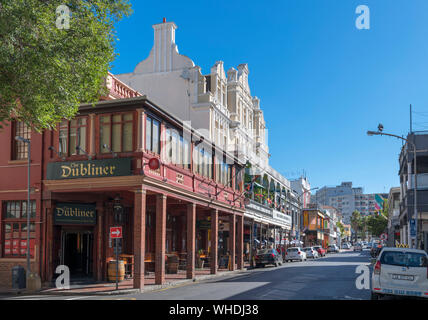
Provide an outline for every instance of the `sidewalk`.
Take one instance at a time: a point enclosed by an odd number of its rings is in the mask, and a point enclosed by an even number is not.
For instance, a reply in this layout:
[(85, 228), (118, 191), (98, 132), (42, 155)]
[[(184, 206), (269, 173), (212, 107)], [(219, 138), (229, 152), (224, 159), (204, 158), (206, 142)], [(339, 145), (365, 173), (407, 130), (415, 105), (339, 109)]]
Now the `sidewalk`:
[(70, 289), (58, 289), (54, 287), (46, 287), (37, 292), (29, 292), (24, 289), (23, 290), (13, 289), (4, 289), (0, 288), (0, 294), (10, 295), (17, 294), (59, 295), (109, 295), (128, 294), (153, 291), (193, 282), (218, 278), (223, 276), (234, 275), (244, 272), (250, 267), (246, 262), (242, 270), (229, 271), (225, 269), (219, 269), (216, 275), (212, 275), (209, 268), (203, 269), (196, 269), (194, 279), (186, 279), (186, 270), (181, 270), (176, 274), (165, 274), (165, 283), (160, 285), (155, 284), (155, 277), (153, 272), (151, 272), (145, 276), (145, 282), (144, 289), (141, 291), (133, 288), (133, 279), (126, 279), (118, 283), (118, 290), (116, 290), (116, 282), (106, 282), (82, 283), (75, 283), (71, 282)]

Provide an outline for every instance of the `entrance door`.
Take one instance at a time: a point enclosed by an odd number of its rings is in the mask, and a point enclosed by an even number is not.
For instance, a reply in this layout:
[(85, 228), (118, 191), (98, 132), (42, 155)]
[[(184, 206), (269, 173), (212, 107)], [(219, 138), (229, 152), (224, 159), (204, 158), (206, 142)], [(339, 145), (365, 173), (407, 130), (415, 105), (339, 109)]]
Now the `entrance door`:
[(92, 277), (93, 263), (93, 233), (89, 231), (63, 231), (62, 238), (62, 244), (61, 257), (62, 263), (68, 267), (70, 271), (70, 276), (76, 278), (83, 278)]

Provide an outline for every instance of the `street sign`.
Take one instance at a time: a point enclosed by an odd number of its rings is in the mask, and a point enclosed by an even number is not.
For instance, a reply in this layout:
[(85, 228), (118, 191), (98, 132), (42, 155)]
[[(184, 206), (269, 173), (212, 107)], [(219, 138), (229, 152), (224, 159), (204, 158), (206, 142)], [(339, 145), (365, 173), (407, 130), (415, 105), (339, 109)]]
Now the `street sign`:
[(122, 238), (122, 227), (111, 227), (110, 230), (110, 238)]
[(416, 220), (414, 219), (410, 219), (409, 224), (410, 222), (410, 236), (412, 237), (416, 237)]
[(383, 240), (387, 240), (387, 236), (388, 237), (386, 233), (382, 233), (380, 237), (382, 241)]
[(119, 242), (122, 237), (122, 227), (110, 227), (110, 238), (115, 240), (114, 252), (116, 256), (116, 290), (118, 290), (118, 286), (119, 262), (119, 254), (121, 251), (121, 245), (119, 248)]

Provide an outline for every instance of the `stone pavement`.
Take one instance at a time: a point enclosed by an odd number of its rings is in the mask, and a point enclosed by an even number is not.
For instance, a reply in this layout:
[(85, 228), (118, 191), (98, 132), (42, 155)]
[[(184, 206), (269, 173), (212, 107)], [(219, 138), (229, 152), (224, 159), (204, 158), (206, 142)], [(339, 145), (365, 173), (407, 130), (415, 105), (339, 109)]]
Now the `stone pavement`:
[[(99, 282), (78, 284), (71, 282), (70, 289), (58, 289), (54, 287), (46, 287), (36, 293), (38, 294), (53, 295), (105, 295), (138, 293), (142, 291), (133, 288), (133, 279), (126, 279), (118, 283), (118, 290), (116, 290), (116, 282)], [(216, 275), (212, 275), (209, 268), (195, 270), (195, 279), (186, 279), (186, 270), (181, 270), (176, 274), (165, 274), (165, 283), (161, 285), (155, 284), (155, 277), (153, 272), (151, 272), (145, 276), (145, 285), (142, 292), (146, 292), (175, 286), (180, 284), (205, 280), (227, 275), (243, 272), (249, 268), (249, 264), (245, 264), (244, 269), (242, 270), (229, 271), (226, 269), (219, 269)], [(10, 289), (2, 289), (0, 286), (0, 293), (5, 294), (22, 294), (35, 293), (24, 290)]]

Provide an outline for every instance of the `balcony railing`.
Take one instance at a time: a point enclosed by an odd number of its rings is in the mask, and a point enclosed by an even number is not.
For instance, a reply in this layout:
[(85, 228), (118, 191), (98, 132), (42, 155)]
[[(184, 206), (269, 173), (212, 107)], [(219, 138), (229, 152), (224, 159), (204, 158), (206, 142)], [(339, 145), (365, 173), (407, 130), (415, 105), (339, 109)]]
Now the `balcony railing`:
[[(428, 188), (428, 173), (423, 173), (421, 174), (417, 174), (417, 188), (419, 189), (423, 189)], [(407, 188), (410, 189), (414, 189), (414, 176), (416, 175), (412, 174), (414, 175), (410, 175), (410, 179), (407, 184)]]
[(110, 72), (109, 74), (106, 81), (106, 85), (109, 90), (110, 90), (109, 94), (111, 98), (121, 99), (126, 98), (131, 98), (139, 96), (142, 96), (138, 91), (134, 90), (119, 80), (113, 75)]

